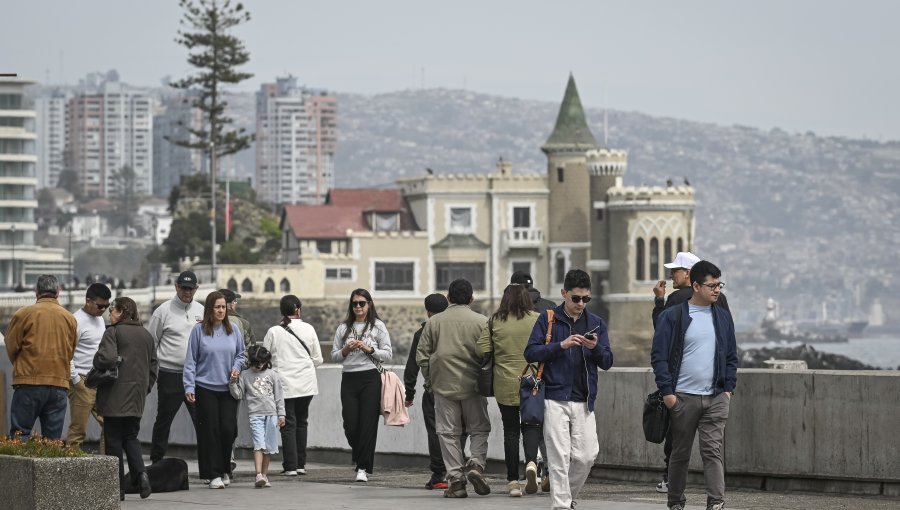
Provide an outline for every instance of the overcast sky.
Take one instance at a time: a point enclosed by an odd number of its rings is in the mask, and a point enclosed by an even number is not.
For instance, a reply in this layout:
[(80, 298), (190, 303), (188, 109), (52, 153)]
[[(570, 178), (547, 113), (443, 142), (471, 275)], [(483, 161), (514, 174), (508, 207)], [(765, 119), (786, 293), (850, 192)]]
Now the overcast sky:
[[(574, 72), (585, 105), (612, 108), (687, 119), (859, 137), (900, 140), (900, 67), (896, 53), (900, 45), (900, 1), (785, 0), (658, 2), (637, 0), (605, 1), (457, 0), (330, 0), (326, 1), (250, 0), (244, 3), (254, 18), (238, 31), (252, 55), (246, 69), (256, 75), (240, 87), (248, 91), (289, 72), (308, 85), (343, 92), (378, 93), (423, 86), (459, 88), (511, 97), (560, 101), (569, 70)], [(189, 72), (185, 49), (173, 42), (181, 14), (177, 0), (2, 0), (0, 28), (0, 70), (43, 82), (75, 82), (89, 72), (117, 68), (123, 81), (138, 85), (157, 85), (166, 74), (177, 78)]]

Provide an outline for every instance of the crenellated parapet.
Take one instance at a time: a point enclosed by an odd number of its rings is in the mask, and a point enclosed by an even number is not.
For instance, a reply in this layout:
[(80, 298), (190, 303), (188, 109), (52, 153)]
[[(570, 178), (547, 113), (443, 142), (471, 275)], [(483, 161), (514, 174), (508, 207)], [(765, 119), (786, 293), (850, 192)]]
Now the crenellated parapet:
[(620, 186), (610, 188), (607, 193), (607, 209), (662, 210), (691, 210), (695, 207), (694, 190), (691, 186), (650, 187), (646, 186)]
[(495, 185), (522, 185), (528, 187), (540, 185), (545, 187), (546, 175), (535, 173), (514, 173), (510, 172), (502, 173), (498, 172), (493, 174), (473, 173), (457, 173), (434, 175), (420, 177), (397, 179), (397, 183), (403, 195), (413, 195), (436, 191), (440, 191), (477, 188), (487, 190), (491, 182)]
[(614, 149), (598, 149), (587, 151), (586, 156), (588, 169), (591, 176), (615, 176), (622, 177), (627, 169), (627, 151)]

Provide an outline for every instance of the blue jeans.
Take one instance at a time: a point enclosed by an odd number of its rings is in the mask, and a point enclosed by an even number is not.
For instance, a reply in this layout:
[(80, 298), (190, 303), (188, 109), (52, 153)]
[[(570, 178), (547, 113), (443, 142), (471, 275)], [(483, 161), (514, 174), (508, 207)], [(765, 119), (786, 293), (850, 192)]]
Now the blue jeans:
[(31, 435), (35, 422), (40, 419), (42, 437), (61, 440), (68, 401), (66, 388), (44, 385), (15, 385), (11, 404), (11, 423), (10, 436), (14, 436), (19, 431), (24, 438)]

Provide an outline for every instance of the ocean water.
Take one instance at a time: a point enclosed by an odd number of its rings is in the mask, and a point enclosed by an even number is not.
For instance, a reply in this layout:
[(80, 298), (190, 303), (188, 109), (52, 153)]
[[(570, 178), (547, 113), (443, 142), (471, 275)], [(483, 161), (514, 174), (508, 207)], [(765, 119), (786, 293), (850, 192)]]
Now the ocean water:
[[(808, 343), (818, 351), (842, 355), (876, 367), (887, 369), (897, 369), (900, 364), (900, 337), (892, 336), (881, 336), (866, 338), (853, 338), (846, 342), (824, 343)], [(751, 348), (786, 346), (795, 346), (801, 344), (797, 342), (788, 344), (764, 343), (740, 343), (739, 347), (746, 349)]]

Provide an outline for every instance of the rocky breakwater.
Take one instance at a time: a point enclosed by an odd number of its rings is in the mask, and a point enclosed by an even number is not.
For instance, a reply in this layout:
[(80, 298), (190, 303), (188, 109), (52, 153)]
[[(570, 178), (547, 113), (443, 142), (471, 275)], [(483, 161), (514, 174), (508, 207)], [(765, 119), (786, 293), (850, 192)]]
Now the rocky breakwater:
[(769, 347), (753, 349), (739, 349), (740, 368), (771, 368), (765, 362), (769, 360), (800, 360), (805, 361), (808, 369), (845, 370), (875, 370), (879, 368), (868, 365), (845, 356), (818, 351), (810, 345), (803, 344), (795, 347)]

